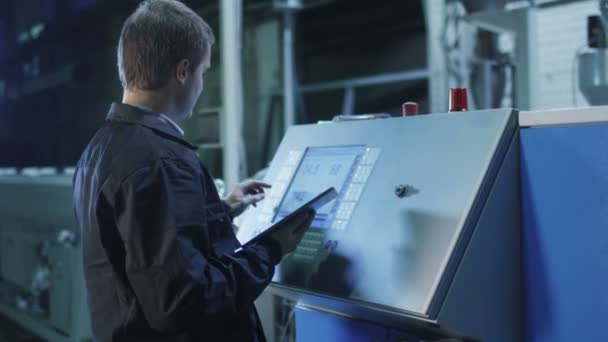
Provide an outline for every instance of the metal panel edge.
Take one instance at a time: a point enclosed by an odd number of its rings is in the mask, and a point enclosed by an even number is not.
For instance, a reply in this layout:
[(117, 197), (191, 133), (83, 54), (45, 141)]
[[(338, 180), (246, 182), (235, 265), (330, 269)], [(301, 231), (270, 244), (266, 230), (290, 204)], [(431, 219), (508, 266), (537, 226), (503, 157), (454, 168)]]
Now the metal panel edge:
[(515, 134), (508, 152), (501, 167), (476, 226), (438, 317), (438, 322), (441, 327), (465, 329), (467, 334), (481, 338), (485, 341), (522, 341), (523, 335), (522, 315), (523, 311), (521, 271), (521, 196), (519, 164), (519, 136)]
[(518, 130), (517, 123), (517, 112), (513, 109), (505, 124), (505, 128), (495, 147), (495, 152), (487, 168), (477, 194), (468, 212), (468, 216), (462, 226), (461, 233), (457, 240), (452, 253), (445, 267), (438, 285), (432, 300), (427, 309), (427, 317), (433, 320), (436, 320), (456, 273), (458, 267), (461, 262), (479, 219), (490, 192), (493, 186), (506, 155)]
[(596, 106), (598, 107), (572, 108), (552, 110), (528, 111), (523, 111), (519, 113), (519, 123), (520, 127), (533, 127), (550, 126), (576, 124), (605, 123), (608, 122), (608, 106)]

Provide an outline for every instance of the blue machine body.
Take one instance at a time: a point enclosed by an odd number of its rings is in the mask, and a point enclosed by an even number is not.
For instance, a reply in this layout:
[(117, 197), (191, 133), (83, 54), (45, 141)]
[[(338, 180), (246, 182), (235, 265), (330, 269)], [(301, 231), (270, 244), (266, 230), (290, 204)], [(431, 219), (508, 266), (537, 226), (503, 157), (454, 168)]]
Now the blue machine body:
[(296, 307), (296, 341), (315, 341), (319, 342), (326, 341), (346, 341), (357, 342), (386, 341), (389, 335), (389, 331), (384, 327), (377, 325), (350, 319), (340, 316), (325, 313), (300, 307)]
[(532, 342), (608, 341), (608, 330), (605, 326), (608, 312), (608, 124), (572, 125), (526, 128), (521, 130), (521, 163), (523, 219), (523, 238), (525, 330), (526, 340)]

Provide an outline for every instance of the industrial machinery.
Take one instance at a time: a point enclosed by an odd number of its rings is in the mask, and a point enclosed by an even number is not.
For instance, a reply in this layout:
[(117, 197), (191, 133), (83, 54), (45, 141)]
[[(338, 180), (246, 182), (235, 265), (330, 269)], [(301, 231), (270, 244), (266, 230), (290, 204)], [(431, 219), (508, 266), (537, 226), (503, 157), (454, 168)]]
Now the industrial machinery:
[(605, 194), (608, 186), (608, 152), (605, 147), (608, 134), (608, 106), (584, 108), (521, 112), (520, 119), (523, 245), (522, 249), (526, 332), (524, 341), (537, 342), (594, 341), (608, 341), (608, 333), (604, 324), (608, 312), (608, 297), (606, 290), (608, 283), (608, 231), (606, 227), (608, 223), (608, 199)]
[(27, 330), (50, 342), (86, 341), (92, 340), (84, 290), (77, 225), (74, 219), (72, 207), (72, 184), (70, 175), (55, 175), (39, 176), (13, 175), (0, 177), (0, 314), (12, 320)]
[[(296, 251), (281, 262), (271, 286), (273, 293), (296, 300), (299, 308), (336, 317), (349, 317), (344, 322), (350, 331), (359, 321), (374, 326), (369, 341), (430, 341), (453, 337), (478, 339), (486, 341), (522, 341), (521, 306), (519, 151), (517, 140), (517, 120), (515, 111), (505, 109), (299, 126), (289, 128), (265, 177), (274, 185), (263, 204), (245, 213), (237, 236), (243, 243), (327, 187), (334, 186), (340, 193), (338, 199), (318, 212), (311, 228)], [(349, 341), (364, 340), (336, 335), (319, 325), (321, 320), (299, 320), (296, 311), (296, 325), (297, 340)]]
[(608, 91), (608, 42), (606, 39), (606, 29), (608, 22), (608, 0), (599, 0), (601, 16), (590, 16), (588, 19), (588, 45), (585, 50), (577, 53), (578, 65), (578, 83), (581, 91), (590, 104), (595, 105), (604, 105), (608, 104), (608, 96), (605, 95)]

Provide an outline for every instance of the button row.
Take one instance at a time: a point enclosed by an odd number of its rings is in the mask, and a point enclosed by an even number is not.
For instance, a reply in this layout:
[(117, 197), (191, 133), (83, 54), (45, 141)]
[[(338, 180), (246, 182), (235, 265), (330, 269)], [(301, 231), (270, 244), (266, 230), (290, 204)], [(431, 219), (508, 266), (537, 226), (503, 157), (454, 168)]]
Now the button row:
[(340, 220), (336, 219), (333, 223), (331, 228), (335, 230), (337, 230), (341, 231), (345, 230), (348, 221), (344, 220)]
[(317, 255), (318, 251), (318, 249), (314, 248), (302, 247), (304, 246), (299, 245), (296, 250), (296, 253), (300, 255), (313, 256)]
[(294, 261), (304, 262), (308, 263), (312, 263), (314, 260), (314, 256), (304, 255), (298, 254), (297, 252), (291, 255), (293, 256)]
[(360, 197), (363, 190), (363, 184), (357, 183), (351, 183), (348, 188), (344, 196), (344, 200), (349, 201), (358, 201)]
[(359, 165), (361, 166), (358, 166), (353, 177), (352, 182), (355, 183), (366, 183), (366, 182), (370, 175), (372, 170), (372, 166), (365, 166)]
[(336, 214), (336, 218), (342, 220), (348, 220), (351, 216), (354, 210), (354, 209), (356, 202), (347, 201), (343, 201), (338, 209)]
[(288, 182), (291, 178), (292, 175), (295, 170), (295, 166), (289, 166), (285, 165), (287, 166), (283, 166), (279, 172), (277, 179), (279, 181)]
[(293, 166), (297, 166), (299, 162), (302, 155), (302, 151), (292, 150), (288, 152), (287, 158), (285, 162), (285, 165)]
[(322, 241), (324, 237), (324, 234), (322, 233), (309, 231), (304, 235), (304, 239)]
[(281, 198), (286, 189), (288, 185), (288, 182), (283, 182), (277, 181), (272, 184), (272, 187), (269, 193), (268, 197), (272, 197)]
[(300, 244), (300, 246), (306, 247), (309, 248), (318, 248), (322, 245), (322, 241), (320, 240), (309, 240), (303, 239)]
[(379, 157), (379, 156), (381, 152), (381, 148), (366, 148), (366, 150), (364, 154), (361, 159), (361, 164), (364, 165), (374, 165)]

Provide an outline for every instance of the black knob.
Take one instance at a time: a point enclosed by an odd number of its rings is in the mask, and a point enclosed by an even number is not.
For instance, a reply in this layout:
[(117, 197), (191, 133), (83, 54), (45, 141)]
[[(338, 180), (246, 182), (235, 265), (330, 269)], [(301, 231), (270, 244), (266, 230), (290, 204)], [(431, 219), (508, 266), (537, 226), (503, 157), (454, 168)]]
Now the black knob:
[(400, 184), (396, 186), (394, 191), (396, 196), (400, 198), (402, 198), (408, 195), (409, 189), (410, 188), (406, 185), (404, 184)]

